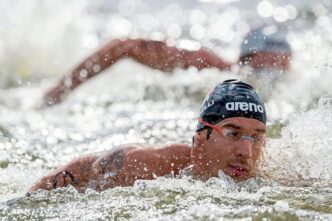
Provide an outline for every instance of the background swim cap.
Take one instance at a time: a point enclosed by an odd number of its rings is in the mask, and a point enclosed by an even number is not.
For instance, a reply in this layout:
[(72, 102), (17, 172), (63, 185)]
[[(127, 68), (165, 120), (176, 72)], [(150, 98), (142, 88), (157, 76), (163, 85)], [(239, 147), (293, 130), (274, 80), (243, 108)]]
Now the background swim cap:
[(241, 46), (241, 50), (240, 57), (242, 57), (259, 52), (272, 52), (287, 53), (291, 53), (291, 49), (289, 44), (286, 39), (286, 30), (281, 27), (274, 25), (270, 25), (272, 26), (267, 26), (260, 28), (252, 30), (248, 33), (242, 42)]
[[(260, 121), (266, 124), (266, 113), (263, 101), (260, 98), (253, 87), (241, 81), (232, 79), (231, 80), (227, 80), (220, 83), (212, 90), (208, 94), (205, 99), (200, 110), (200, 119), (214, 125), (225, 119), (233, 117), (243, 117), (255, 119)], [(197, 131), (207, 127), (203, 124), (198, 122)]]

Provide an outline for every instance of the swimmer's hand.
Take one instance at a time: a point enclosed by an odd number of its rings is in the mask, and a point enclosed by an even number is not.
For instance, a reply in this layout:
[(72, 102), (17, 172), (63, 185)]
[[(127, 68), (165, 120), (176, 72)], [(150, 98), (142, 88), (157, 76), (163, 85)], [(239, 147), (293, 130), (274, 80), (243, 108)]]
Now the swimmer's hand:
[(61, 103), (62, 101), (66, 96), (69, 93), (70, 89), (65, 87), (63, 84), (58, 84), (58, 85), (50, 89), (44, 94), (41, 106), (40, 107), (41, 109), (47, 107), (55, 105)]

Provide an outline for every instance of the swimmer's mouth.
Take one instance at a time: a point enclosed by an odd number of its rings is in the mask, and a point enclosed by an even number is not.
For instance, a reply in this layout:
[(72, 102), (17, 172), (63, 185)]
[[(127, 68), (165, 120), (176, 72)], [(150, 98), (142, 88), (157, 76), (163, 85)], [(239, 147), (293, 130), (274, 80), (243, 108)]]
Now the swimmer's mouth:
[(248, 174), (250, 170), (250, 167), (246, 165), (236, 164), (232, 165), (228, 165), (228, 172), (229, 172), (231, 176), (240, 178), (241, 177), (246, 177)]

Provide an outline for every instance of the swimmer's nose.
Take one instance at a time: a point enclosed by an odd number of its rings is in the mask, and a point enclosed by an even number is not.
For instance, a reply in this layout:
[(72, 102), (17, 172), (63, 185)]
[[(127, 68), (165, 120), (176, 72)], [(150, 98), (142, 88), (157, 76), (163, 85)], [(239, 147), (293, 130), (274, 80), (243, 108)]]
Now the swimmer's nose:
[(237, 142), (236, 155), (239, 156), (240, 156), (244, 158), (251, 158), (252, 156), (252, 152), (253, 142), (251, 137), (248, 137), (244, 136)]

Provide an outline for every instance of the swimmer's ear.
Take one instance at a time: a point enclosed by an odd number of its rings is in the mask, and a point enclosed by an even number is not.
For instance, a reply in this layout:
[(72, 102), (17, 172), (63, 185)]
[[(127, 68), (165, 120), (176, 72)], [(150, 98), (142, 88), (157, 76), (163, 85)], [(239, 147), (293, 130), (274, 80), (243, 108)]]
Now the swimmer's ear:
[(198, 148), (202, 146), (206, 138), (206, 130), (203, 130), (196, 132), (193, 138), (193, 148)]
[(191, 163), (193, 166), (193, 174), (199, 176), (200, 176), (203, 174), (204, 174), (206, 162), (205, 164), (205, 152), (206, 154), (205, 145), (207, 132), (206, 130), (202, 130), (197, 132), (196, 132), (193, 138), (193, 147), (191, 150)]
[(193, 146), (191, 155), (195, 157), (204, 155), (205, 153), (205, 145), (207, 133), (207, 130), (202, 130), (197, 132), (196, 132), (193, 138)]

